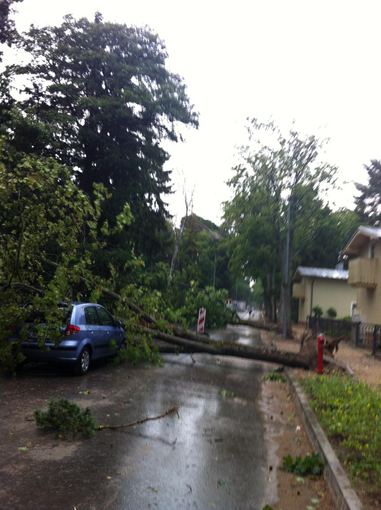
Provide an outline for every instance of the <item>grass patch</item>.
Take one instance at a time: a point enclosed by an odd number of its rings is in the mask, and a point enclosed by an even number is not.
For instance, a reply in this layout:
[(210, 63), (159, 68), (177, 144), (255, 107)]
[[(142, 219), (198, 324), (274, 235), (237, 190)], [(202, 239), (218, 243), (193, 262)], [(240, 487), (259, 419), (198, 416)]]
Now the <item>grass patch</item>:
[(275, 371), (271, 371), (264, 375), (263, 378), (264, 381), (268, 381), (277, 382), (286, 383), (287, 379), (285, 375), (279, 372)]
[(302, 457), (298, 456), (294, 458), (290, 455), (286, 455), (283, 459), (281, 468), (285, 471), (304, 477), (307, 476), (320, 476), (323, 472), (324, 468), (324, 464), (320, 457), (317, 453), (313, 453)]
[(89, 409), (82, 410), (77, 404), (72, 403), (65, 399), (49, 401), (48, 411), (35, 410), (34, 415), (37, 426), (43, 430), (54, 431), (59, 438), (69, 438), (73, 439), (78, 435), (85, 437), (90, 437), (94, 435), (98, 427)]
[(381, 486), (381, 395), (363, 383), (359, 383), (346, 376), (335, 375), (331, 376), (319, 376), (303, 379), (301, 383), (309, 395), (311, 404), (328, 436), (338, 444), (343, 452), (345, 465), (353, 476)]

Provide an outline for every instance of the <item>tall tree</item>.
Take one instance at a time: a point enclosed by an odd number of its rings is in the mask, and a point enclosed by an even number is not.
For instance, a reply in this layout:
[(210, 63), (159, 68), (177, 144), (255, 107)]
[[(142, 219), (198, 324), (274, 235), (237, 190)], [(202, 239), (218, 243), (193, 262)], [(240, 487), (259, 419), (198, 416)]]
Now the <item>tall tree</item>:
[(375, 226), (381, 226), (381, 161), (377, 160), (372, 160), (370, 164), (365, 166), (368, 176), (368, 183), (364, 185), (359, 183), (355, 185), (360, 194), (356, 198), (355, 196), (356, 210), (363, 222)]
[(295, 211), (293, 270), (299, 265), (313, 266), (318, 267), (333, 267), (337, 264), (340, 251), (353, 233), (360, 224), (360, 219), (356, 212), (348, 209), (343, 208), (333, 212), (328, 205), (320, 198), (318, 192), (315, 190), (304, 187), (303, 189), (299, 190), (298, 199)]
[[(14, 22), (11, 16), (13, 9), (13, 4), (17, 2), (21, 2), (23, 0), (0, 0), (0, 45), (5, 43), (10, 44), (13, 42), (16, 32)], [(0, 56), (1, 58), (1, 51)]]
[(291, 291), (291, 263), (293, 255), (293, 240), (295, 225), (295, 216), (303, 188), (322, 191), (334, 178), (335, 168), (318, 160), (322, 143), (314, 136), (303, 136), (292, 128), (285, 136), (274, 123), (262, 123), (254, 118), (249, 125), (249, 144), (241, 148), (240, 155), (241, 162), (234, 169), (235, 174), (228, 184), (233, 188), (234, 198), (225, 205), (225, 225), (231, 236), (233, 266), (249, 277), (260, 278), (263, 284), (266, 309), (268, 316), (275, 321), (277, 317), (277, 300), (280, 281), (282, 304), (281, 308), (285, 333), (290, 333)]
[(281, 190), (279, 186), (275, 186), (276, 181), (274, 171), (271, 166), (258, 166), (258, 172), (251, 173), (251, 168), (241, 165), (235, 169), (236, 174), (228, 183), (234, 188), (234, 198), (224, 206), (224, 227), (226, 232), (228, 249), (230, 256), (230, 266), (234, 275), (253, 279), (259, 279), (263, 282), (264, 302), (267, 317), (273, 321), (277, 321), (277, 307), (279, 296), (281, 253), (281, 221), (282, 211)]
[(111, 221), (127, 201), (130, 205), (135, 220), (127, 237), (119, 236), (115, 242), (119, 247), (132, 238), (137, 251), (145, 254), (148, 260), (160, 251), (155, 240), (156, 232), (166, 228), (167, 209), (164, 197), (171, 191), (170, 173), (162, 168), (169, 156), (160, 143), (165, 139), (179, 140), (178, 123), (197, 125), (197, 116), (189, 102), (183, 81), (179, 76), (168, 71), (166, 67), (167, 55), (164, 44), (156, 34), (146, 29), (104, 22), (99, 12), (93, 21), (66, 16), (60, 27), (33, 27), (20, 39), (20, 45), (27, 53), (27, 64), (8, 68), (8, 72), (23, 78), (22, 99), (18, 105), (22, 113), (12, 125), (10, 135), (17, 150), (24, 152), (35, 152), (43, 156), (52, 156), (73, 169), (74, 176), (81, 189), (91, 195), (94, 183), (102, 183), (113, 195), (104, 216)]

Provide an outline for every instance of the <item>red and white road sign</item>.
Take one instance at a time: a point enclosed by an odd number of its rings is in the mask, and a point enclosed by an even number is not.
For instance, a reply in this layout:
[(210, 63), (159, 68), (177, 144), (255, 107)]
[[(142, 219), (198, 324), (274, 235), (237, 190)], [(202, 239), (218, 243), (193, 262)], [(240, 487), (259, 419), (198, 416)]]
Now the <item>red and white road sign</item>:
[(204, 308), (200, 308), (199, 310), (197, 326), (197, 333), (199, 333), (203, 334), (205, 331), (206, 312), (206, 309)]

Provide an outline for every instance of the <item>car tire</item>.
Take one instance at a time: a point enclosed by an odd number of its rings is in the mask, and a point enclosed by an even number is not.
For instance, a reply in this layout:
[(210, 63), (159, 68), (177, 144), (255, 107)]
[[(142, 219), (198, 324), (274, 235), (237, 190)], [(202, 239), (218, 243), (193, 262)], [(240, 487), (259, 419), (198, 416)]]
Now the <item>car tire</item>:
[(81, 352), (76, 362), (74, 369), (75, 374), (78, 375), (86, 375), (88, 372), (90, 367), (91, 361), (91, 352), (89, 347), (84, 347)]

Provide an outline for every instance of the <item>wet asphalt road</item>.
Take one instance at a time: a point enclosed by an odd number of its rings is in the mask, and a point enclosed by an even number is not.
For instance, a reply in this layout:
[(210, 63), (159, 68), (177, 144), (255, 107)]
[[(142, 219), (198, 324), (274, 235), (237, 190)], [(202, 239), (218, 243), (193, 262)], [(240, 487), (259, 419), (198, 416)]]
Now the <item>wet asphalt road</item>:
[[(15, 379), (1, 380), (0, 449), (0, 509), (5, 510), (41, 510), (166, 509), (262, 509), (265, 501), (267, 462), (263, 423), (259, 408), (260, 380), (265, 366), (254, 361), (201, 355), (165, 355), (165, 365), (159, 368), (133, 368), (126, 366), (100, 365), (83, 378), (75, 378), (65, 371), (43, 367), (27, 368)], [(90, 408), (99, 423), (115, 424), (128, 423), (143, 417), (157, 415), (174, 405), (179, 405), (179, 419), (176, 414), (123, 431), (100, 431), (94, 438), (74, 442), (57, 440), (52, 436), (37, 431), (31, 417), (35, 408), (45, 407), (48, 399), (60, 397), (68, 398)], [(240, 327), (222, 335), (248, 344), (257, 340), (248, 336), (248, 329)]]

